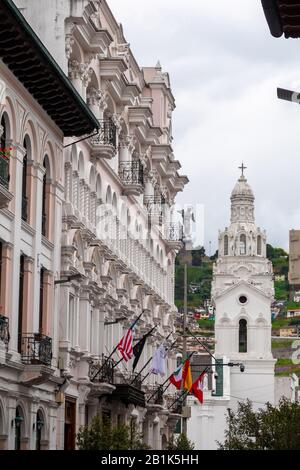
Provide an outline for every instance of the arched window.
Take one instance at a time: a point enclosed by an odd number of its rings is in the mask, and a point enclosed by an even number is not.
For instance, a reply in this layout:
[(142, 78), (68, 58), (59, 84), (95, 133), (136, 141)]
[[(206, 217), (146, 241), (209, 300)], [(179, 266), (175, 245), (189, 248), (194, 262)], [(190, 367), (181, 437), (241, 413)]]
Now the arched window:
[(262, 239), (260, 235), (257, 238), (257, 255), (262, 255)]
[(239, 322), (239, 353), (247, 353), (247, 322), (245, 319), (241, 319)]
[(41, 450), (42, 432), (44, 425), (44, 421), (43, 416), (41, 411), (39, 410), (37, 414), (36, 421), (36, 450)]
[(224, 254), (226, 257), (229, 253), (229, 240), (227, 235), (225, 235), (224, 240)]
[(3, 132), (1, 136), (0, 147), (0, 153), (1, 151), (0, 160), (0, 183), (8, 189), (9, 185), (9, 156), (6, 149), (7, 145), (6, 144), (8, 136), (7, 133), (7, 124), (5, 118), (3, 114), (1, 121), (1, 125), (3, 129)]
[(28, 218), (28, 207), (27, 186), (27, 160), (29, 148), (29, 140), (28, 136), (26, 136), (23, 143), (23, 146), (25, 150), (25, 154), (23, 160), (22, 181), (22, 196), (21, 217), (23, 221), (27, 222)]
[(43, 178), (42, 204), (42, 235), (45, 237), (49, 238), (49, 202), (50, 204), (49, 197), (49, 187), (50, 169), (49, 160), (47, 154), (44, 159), (43, 166), (45, 170), (45, 172)]
[(24, 420), (24, 419), (21, 407), (19, 405), (16, 409), (15, 424), (15, 450), (21, 450), (22, 426), (23, 427), (22, 425)]
[(240, 255), (246, 255), (246, 235), (244, 234), (243, 233), (240, 237)]

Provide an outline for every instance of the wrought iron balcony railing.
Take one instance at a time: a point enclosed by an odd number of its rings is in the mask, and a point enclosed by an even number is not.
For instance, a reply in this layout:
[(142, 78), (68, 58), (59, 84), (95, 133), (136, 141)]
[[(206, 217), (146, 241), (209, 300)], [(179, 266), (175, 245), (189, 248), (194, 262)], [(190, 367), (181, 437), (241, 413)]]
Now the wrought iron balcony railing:
[(126, 384), (127, 382), (130, 386), (131, 385), (137, 389), (140, 390), (142, 389), (143, 376), (142, 375), (133, 373), (134, 374), (130, 374), (127, 378), (126, 376)]
[(104, 120), (99, 120), (99, 132), (96, 136), (92, 137), (91, 141), (93, 145), (110, 145), (115, 148), (117, 144), (116, 139), (117, 134), (116, 130), (116, 126), (112, 120), (113, 119), (108, 119)]
[(4, 342), (6, 345), (7, 346), (9, 342), (10, 338), (9, 327), (9, 319), (6, 317), (2, 315), (0, 315), (0, 341)]
[(89, 376), (91, 381), (99, 383), (108, 383), (112, 385), (114, 384), (114, 361), (109, 359), (109, 360), (104, 356), (94, 361), (90, 365), (89, 372)]
[(22, 220), (26, 222), (28, 218), (28, 198), (24, 196), (22, 198), (21, 215)]
[(0, 184), (4, 186), (7, 190), (9, 187), (9, 160), (3, 157), (0, 157)]
[(24, 364), (29, 365), (42, 364), (50, 367), (52, 359), (52, 339), (49, 337), (39, 333), (28, 333), (21, 335), (21, 359)]
[(171, 223), (165, 226), (165, 238), (167, 241), (174, 242), (181, 242), (183, 239), (183, 226), (179, 223)]
[(125, 186), (136, 185), (143, 186), (144, 182), (144, 170), (140, 160), (133, 160), (131, 161), (120, 162), (119, 167), (119, 174), (120, 178)]
[(149, 215), (158, 216), (162, 216), (162, 198), (158, 196), (145, 196), (144, 199), (144, 203), (149, 213)]
[(163, 386), (157, 386), (159, 385), (149, 388), (148, 386), (149, 390), (147, 403), (164, 406), (164, 393), (163, 395), (164, 390)]

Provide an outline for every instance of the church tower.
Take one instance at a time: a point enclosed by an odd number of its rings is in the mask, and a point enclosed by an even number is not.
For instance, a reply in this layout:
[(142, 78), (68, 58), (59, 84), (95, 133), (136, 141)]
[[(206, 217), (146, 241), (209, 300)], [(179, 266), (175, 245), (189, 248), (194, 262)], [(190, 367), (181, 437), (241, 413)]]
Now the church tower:
[(244, 175), (245, 168), (243, 164), (241, 168), (242, 173), (231, 194), (231, 223), (224, 231), (219, 233), (219, 256), (214, 268), (212, 291), (212, 296), (216, 311), (216, 320), (215, 324), (216, 346), (215, 353), (217, 358), (224, 358), (231, 361), (245, 364), (245, 371), (241, 372), (239, 368), (230, 368), (230, 374), (224, 373), (224, 380), (226, 375), (230, 383), (224, 385), (230, 397), (230, 402), (236, 402), (240, 399), (249, 398), (256, 407), (260, 407), (265, 403), (274, 401), (274, 361), (271, 349), (271, 305), (274, 295), (273, 272), (272, 264), (266, 257), (266, 233), (255, 225), (254, 206), (254, 194)]

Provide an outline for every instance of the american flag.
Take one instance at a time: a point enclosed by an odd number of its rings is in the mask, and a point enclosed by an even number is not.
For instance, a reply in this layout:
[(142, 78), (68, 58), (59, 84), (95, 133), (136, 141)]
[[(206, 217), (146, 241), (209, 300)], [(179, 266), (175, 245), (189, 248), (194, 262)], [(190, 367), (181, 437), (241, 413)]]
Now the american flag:
[(117, 347), (123, 358), (127, 363), (132, 357), (133, 355), (133, 332), (131, 328), (130, 328), (123, 337), (120, 341)]

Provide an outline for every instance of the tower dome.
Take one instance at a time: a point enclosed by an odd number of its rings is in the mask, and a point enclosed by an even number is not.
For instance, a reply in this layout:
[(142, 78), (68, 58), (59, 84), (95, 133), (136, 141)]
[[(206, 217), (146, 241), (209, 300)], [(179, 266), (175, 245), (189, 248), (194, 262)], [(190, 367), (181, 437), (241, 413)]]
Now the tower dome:
[(254, 223), (254, 203), (255, 199), (254, 194), (244, 175), (244, 170), (247, 168), (243, 165), (239, 168), (243, 171), (235, 186), (231, 194), (231, 223)]
[(241, 175), (241, 176), (235, 186), (231, 194), (231, 200), (238, 199), (249, 199), (253, 201), (253, 203), (255, 199), (253, 191), (244, 175)]

